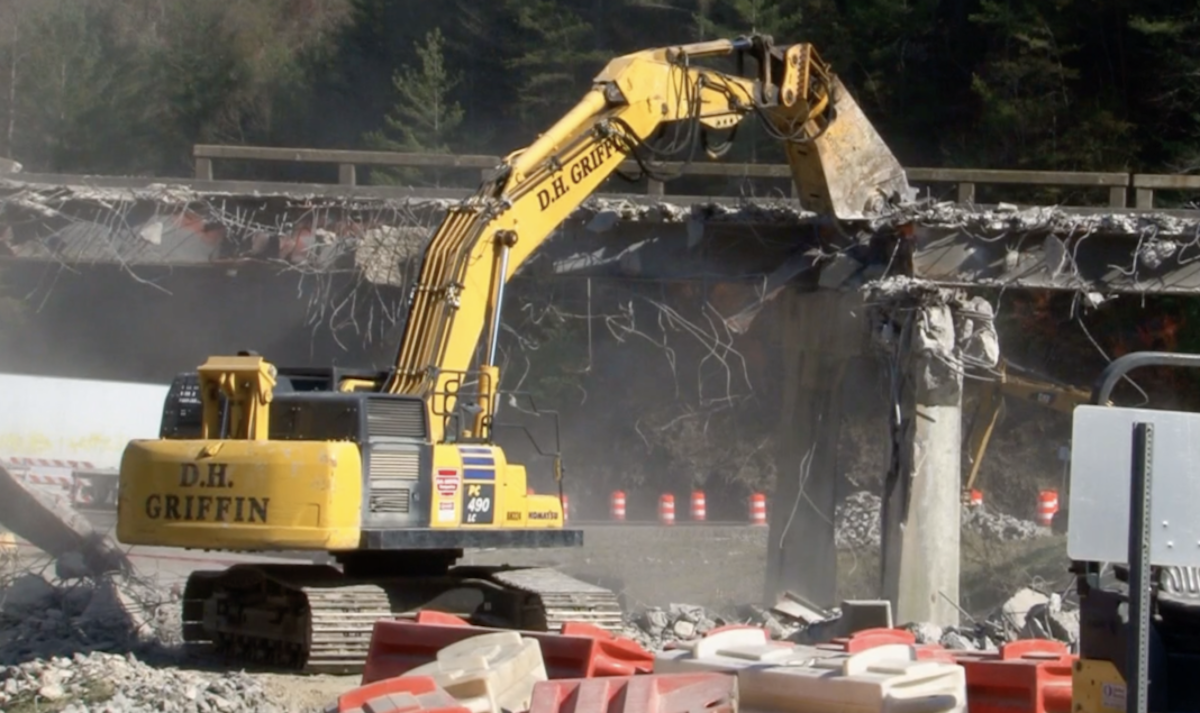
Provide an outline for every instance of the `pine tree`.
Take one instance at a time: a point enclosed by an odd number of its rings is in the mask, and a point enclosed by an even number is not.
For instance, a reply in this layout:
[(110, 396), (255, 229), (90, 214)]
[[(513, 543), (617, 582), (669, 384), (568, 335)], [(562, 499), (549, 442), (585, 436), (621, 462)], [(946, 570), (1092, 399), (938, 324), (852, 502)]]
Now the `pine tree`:
[(1200, 172), (1200, 4), (1191, 3), (1158, 2), (1137, 5), (1137, 14), (1130, 18), (1129, 25), (1139, 39), (1147, 44), (1145, 82), (1138, 83), (1144, 92), (1146, 110), (1142, 117), (1153, 152), (1149, 159), (1156, 169), (1192, 173)]
[(702, 39), (730, 38), (754, 33), (772, 35), (778, 42), (791, 43), (798, 39), (802, 25), (802, 14), (796, 0), (701, 0), (695, 18)]
[(568, 3), (556, 0), (505, 0), (505, 5), (516, 28), (519, 45), (506, 65), (520, 75), (520, 83), (514, 111), (524, 122), (541, 127), (548, 126), (583, 97), (590, 84), (589, 80), (613, 55), (596, 47), (594, 27)]
[[(393, 84), (398, 100), (385, 119), (387, 129), (368, 133), (365, 138), (368, 145), (377, 150), (417, 153), (451, 153), (450, 145), (464, 119), (464, 113), (459, 103), (451, 101), (451, 93), (461, 81), (461, 76), (447, 69), (444, 52), (444, 38), (440, 30), (435, 28), (426, 35), (424, 44), (415, 47), (421, 65), (418, 70), (406, 65), (393, 75)], [(372, 171), (373, 181), (381, 183), (409, 183), (420, 180), (420, 171), (407, 169), (392, 169), (384, 171)], [(440, 172), (434, 171), (433, 185), (440, 185)]]

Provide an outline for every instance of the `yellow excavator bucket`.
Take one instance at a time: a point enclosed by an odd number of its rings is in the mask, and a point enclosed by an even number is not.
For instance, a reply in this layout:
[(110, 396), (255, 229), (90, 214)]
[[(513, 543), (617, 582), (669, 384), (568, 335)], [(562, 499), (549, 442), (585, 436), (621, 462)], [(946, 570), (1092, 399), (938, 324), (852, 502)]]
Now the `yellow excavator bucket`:
[(843, 220), (867, 219), (887, 214), (889, 205), (912, 200), (916, 194), (909, 186), (904, 169), (836, 75), (829, 75), (831, 108), (822, 126), (815, 127), (815, 138), (807, 142), (787, 142), (786, 147), (801, 205), (806, 210), (822, 214), (832, 214)]

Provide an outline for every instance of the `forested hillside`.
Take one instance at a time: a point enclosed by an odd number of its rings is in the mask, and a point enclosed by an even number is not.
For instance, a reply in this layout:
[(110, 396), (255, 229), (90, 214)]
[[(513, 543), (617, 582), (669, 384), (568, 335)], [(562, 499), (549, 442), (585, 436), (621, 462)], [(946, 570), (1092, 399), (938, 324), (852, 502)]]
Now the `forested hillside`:
[[(832, 62), (899, 156), (908, 165), (1185, 172), (1200, 168), (1200, 1), (1188, 0), (448, 0), (433, 3), (405, 0), (1, 0), (0, 5), (0, 151), (36, 171), (182, 175), (190, 171), (190, 146), (197, 142), (501, 153), (525, 144), (580, 96), (593, 73), (613, 55), (645, 47), (761, 30), (783, 41), (810, 40)], [(745, 141), (740, 158), (777, 161)]]

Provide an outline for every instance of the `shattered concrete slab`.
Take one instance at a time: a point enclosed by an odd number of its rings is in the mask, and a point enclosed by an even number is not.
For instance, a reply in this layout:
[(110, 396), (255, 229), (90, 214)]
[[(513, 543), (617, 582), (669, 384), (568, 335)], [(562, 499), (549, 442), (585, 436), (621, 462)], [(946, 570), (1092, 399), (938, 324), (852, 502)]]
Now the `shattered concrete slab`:
[[(1101, 301), (1112, 292), (1188, 292), (1200, 289), (1200, 211), (1126, 211), (1004, 206), (967, 208), (951, 203), (918, 202), (873, 220), (842, 223), (802, 210), (792, 200), (597, 195), (584, 202), (541, 250), (558, 262), (548, 272), (560, 276), (630, 276), (677, 279), (721, 277), (741, 281), (796, 275), (780, 268), (803, 257), (801, 270), (813, 273), (810, 287), (851, 288), (882, 277), (905, 276), (942, 286), (1016, 287), (1081, 291)], [(0, 254), (26, 259), (143, 264), (215, 264), (254, 259), (310, 271), (360, 270), (370, 283), (405, 286), (416, 258), (446, 210), (471, 192), (379, 187), (352, 187), (183, 181), (149, 182), (140, 178), (0, 175)]]
[(125, 554), (115, 542), (95, 530), (90, 523), (63, 499), (55, 499), (28, 486), (4, 467), (0, 467), (0, 525), (30, 542), (44, 552), (55, 557), (64, 557), (66, 561), (62, 565), (63, 573), (73, 577), (132, 571), (132, 566)]

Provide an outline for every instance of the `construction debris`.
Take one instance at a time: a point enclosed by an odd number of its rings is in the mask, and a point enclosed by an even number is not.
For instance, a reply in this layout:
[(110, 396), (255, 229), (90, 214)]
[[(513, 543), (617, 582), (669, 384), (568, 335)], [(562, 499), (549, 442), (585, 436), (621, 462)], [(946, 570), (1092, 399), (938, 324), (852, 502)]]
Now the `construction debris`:
[(136, 577), (122, 575), (51, 582), (32, 572), (19, 575), (6, 586), (0, 587), (0, 665), (10, 665), (38, 659), (92, 652), (132, 652), (160, 654), (181, 641), (178, 598), (168, 591)]
[[(859, 550), (877, 548), (881, 545), (881, 519), (882, 501), (880, 497), (866, 491), (860, 491), (849, 496), (838, 506), (835, 517), (835, 540), (838, 548)], [(985, 505), (973, 507), (963, 507), (961, 513), (962, 526), (965, 530), (977, 533), (988, 539), (1007, 542), (1031, 539), (1049, 534), (1048, 530), (1031, 521), (1024, 520), (988, 509)]]
[(115, 542), (96, 531), (86, 519), (72, 508), (65, 498), (54, 498), (29, 486), (6, 468), (0, 466), (0, 502), (4, 502), (3, 523), (5, 528), (22, 537), (44, 552), (63, 561), (61, 575), (68, 578), (130, 572), (132, 567), (125, 554)]
[(0, 670), (0, 710), (55, 710), (64, 713), (151, 713), (239, 713), (243, 711), (273, 712), (285, 709), (276, 706), (259, 683), (243, 672), (211, 674), (150, 666), (132, 656), (93, 653), (33, 661)]

